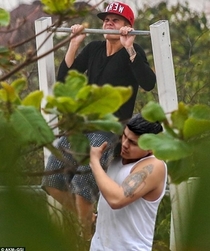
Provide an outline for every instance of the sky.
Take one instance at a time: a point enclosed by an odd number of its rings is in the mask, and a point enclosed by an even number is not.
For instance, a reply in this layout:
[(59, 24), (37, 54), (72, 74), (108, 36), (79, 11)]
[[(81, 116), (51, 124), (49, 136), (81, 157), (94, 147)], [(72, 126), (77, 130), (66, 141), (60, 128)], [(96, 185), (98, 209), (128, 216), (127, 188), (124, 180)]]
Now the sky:
[[(210, 13), (210, 0), (186, 0), (189, 4), (189, 6), (194, 10), (198, 10), (196, 11), (203, 10), (204, 10), (208, 12), (209, 15)], [(25, 3), (29, 4), (33, 2), (35, 0), (0, 0), (0, 8), (3, 8), (9, 11), (10, 11), (15, 8), (21, 3)], [(129, 0), (119, 0), (125, 3), (129, 3), (130, 6), (133, 7), (138, 3), (140, 6), (140, 7), (145, 3), (147, 3), (149, 5), (155, 4), (164, 0), (134, 0), (133, 1)], [(165, 0), (167, 2), (170, 4), (174, 5), (175, 4), (178, 2), (184, 3), (184, 0)], [(90, 3), (95, 4), (101, 1), (99, 0), (90, 0)], [(111, 2), (111, 0), (106, 0), (107, 2)]]

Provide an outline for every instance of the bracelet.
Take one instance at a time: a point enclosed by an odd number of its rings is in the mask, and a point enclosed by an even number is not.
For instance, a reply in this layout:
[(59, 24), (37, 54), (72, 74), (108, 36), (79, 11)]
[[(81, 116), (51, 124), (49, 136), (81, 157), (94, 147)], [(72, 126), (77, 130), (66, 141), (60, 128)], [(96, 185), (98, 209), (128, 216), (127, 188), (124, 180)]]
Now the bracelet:
[(133, 46), (129, 48), (126, 48), (127, 51), (130, 57), (130, 61), (133, 62), (136, 55), (136, 52)]

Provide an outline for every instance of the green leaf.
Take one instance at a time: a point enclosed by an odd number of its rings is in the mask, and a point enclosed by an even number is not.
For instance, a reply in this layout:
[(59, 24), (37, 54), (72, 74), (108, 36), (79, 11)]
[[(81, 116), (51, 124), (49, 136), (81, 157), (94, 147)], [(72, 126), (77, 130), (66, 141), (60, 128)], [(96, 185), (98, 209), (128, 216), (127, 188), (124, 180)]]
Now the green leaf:
[(119, 122), (118, 122), (117, 118), (110, 114), (111, 115), (107, 115), (105, 120), (105, 117), (101, 118), (103, 119), (89, 120), (86, 124), (87, 131), (88, 130), (92, 131), (96, 130), (107, 131), (111, 131), (117, 134), (122, 134), (123, 128), (121, 123)]
[(169, 161), (167, 164), (168, 172), (169, 177), (170, 175), (170, 182), (174, 184), (179, 184), (184, 181), (188, 180), (189, 177), (193, 177), (196, 176), (196, 171), (192, 156), (190, 156), (188, 157), (173, 161)]
[(55, 97), (70, 97), (74, 99), (76, 99), (76, 96), (78, 92), (79, 92), (81, 88), (87, 85), (87, 77), (83, 74), (77, 72), (77, 71), (71, 70), (73, 71), (69, 71), (68, 75), (65, 81), (65, 84), (58, 82), (55, 84), (53, 92), (54, 92)]
[(143, 117), (147, 120), (151, 122), (158, 122), (156, 121), (162, 122), (166, 120), (166, 117), (164, 111), (161, 106), (157, 103), (153, 101), (151, 101), (143, 107), (141, 112)]
[(84, 165), (89, 163), (89, 154), (90, 144), (88, 139), (84, 134), (80, 133), (74, 133), (68, 137), (70, 142), (72, 142), (71, 147), (72, 154), (75, 159), (76, 159), (79, 164), (83, 164)]
[(4, 54), (5, 55), (9, 54), (9, 52), (10, 52), (8, 48), (3, 46), (0, 46), (0, 54)]
[[(54, 108), (61, 113), (65, 113), (63, 114), (75, 112), (75, 109), (76, 111), (78, 105), (77, 104), (72, 98), (68, 97), (60, 97), (56, 98), (52, 96), (48, 96), (47, 99), (47, 103), (44, 110), (49, 112), (50, 110), (50, 109)], [(55, 112), (54, 110), (53, 114)]]
[(15, 89), (16, 93), (20, 93), (20, 91), (24, 91), (22, 90), (26, 89), (27, 85), (27, 80), (24, 78), (20, 78), (16, 80), (11, 83), (11, 86)]
[(189, 139), (194, 137), (201, 136), (205, 133), (210, 133), (210, 107), (209, 107), (205, 105), (195, 105), (190, 109), (190, 113), (189, 117), (185, 122), (183, 131), (184, 137), (185, 139)]
[[(35, 251), (44, 251), (48, 250), (55, 251), (60, 250), (64, 251), (75, 250), (76, 244), (72, 237), (67, 236), (67, 233), (61, 232), (59, 227), (55, 224), (50, 217), (49, 210), (49, 204), (47, 203), (47, 199), (43, 193), (37, 189), (28, 186), (14, 189), (14, 184), (9, 187), (1, 187), (1, 194), (0, 221), (1, 219), (0, 229), (1, 233), (0, 238), (0, 242), (2, 246), (7, 247), (11, 246), (14, 247), (26, 247), (26, 250)], [(76, 224), (74, 227), (75, 232), (77, 232)], [(43, 232), (48, 233), (47, 236), (43, 235)], [(71, 234), (76, 238), (76, 234), (72, 233)], [(41, 228), (44, 232), (40, 231)]]
[(4, 89), (0, 89), (0, 101), (5, 101), (3, 102), (7, 101), (7, 93)]
[(6, 82), (2, 82), (1, 84), (6, 93), (6, 100), (4, 101), (14, 102), (19, 98), (16, 94), (15, 90), (11, 85)]
[(191, 108), (190, 113), (190, 117), (192, 117), (196, 119), (205, 120), (209, 120), (210, 122), (210, 107), (206, 105), (202, 105), (198, 104), (200, 105), (195, 105)]
[(77, 102), (75, 102), (72, 98), (66, 97), (61, 97), (57, 98), (57, 107), (60, 112), (65, 113), (71, 113), (75, 112), (78, 106)]
[(47, 109), (51, 109), (57, 106), (58, 102), (57, 99), (53, 96), (47, 96), (46, 98), (47, 102), (45, 106), (46, 111)]
[(41, 103), (43, 96), (43, 91), (37, 91), (39, 90), (32, 92), (22, 100), (22, 105), (29, 106), (33, 106), (37, 108), (38, 109), (40, 109), (41, 105)]
[(158, 158), (164, 160), (176, 160), (184, 158), (192, 154), (192, 149), (189, 144), (183, 141), (174, 138), (170, 135), (166, 133), (162, 133), (158, 134), (145, 134), (141, 136), (140, 137), (138, 141), (139, 146), (143, 149), (147, 150), (149, 149), (153, 151), (154, 155)]
[(178, 106), (178, 110), (177, 110), (173, 112), (172, 112), (171, 116), (171, 120), (173, 124), (173, 127), (181, 131), (183, 130), (186, 119), (187, 120), (189, 112), (189, 108), (185, 105), (183, 104), (185, 103), (180, 102)]
[(73, 7), (73, 5), (75, 1), (76, 0), (65, 0), (61, 1), (53, 0), (41, 0), (41, 2), (45, 5), (44, 8), (45, 11), (51, 13), (55, 13), (60, 14), (58, 13), (64, 12), (68, 9), (72, 7)]
[(20, 155), (22, 140), (19, 136), (14, 127), (9, 123), (7, 121), (4, 117), (3, 113), (1, 111), (0, 113), (0, 130), (1, 134), (0, 145), (0, 168), (1, 170), (15, 168), (15, 164), (18, 159)]
[(115, 87), (113, 88), (120, 93), (122, 100), (122, 104), (123, 104), (128, 101), (131, 96), (133, 91), (131, 86), (125, 87), (127, 88), (120, 86)]
[(210, 120), (200, 120), (193, 118), (189, 118), (185, 123), (183, 132), (184, 136), (185, 139), (189, 139), (197, 136), (201, 136), (205, 133), (209, 132), (210, 134)]
[[(113, 113), (118, 110), (121, 105), (128, 99), (132, 93), (132, 88), (114, 87), (108, 84), (107, 84), (101, 87), (95, 85), (91, 85), (91, 89), (89, 89), (90, 93), (88, 97), (85, 101), (78, 104), (78, 113), (80, 114), (87, 115), (92, 113), (99, 114), (103, 116), (109, 113)], [(81, 98), (81, 94), (79, 97)]]
[(0, 9), (0, 26), (5, 26), (9, 25), (10, 21), (10, 13), (5, 10), (1, 8)]
[(52, 131), (39, 111), (34, 107), (28, 106), (29, 107), (19, 106), (14, 112), (11, 116), (11, 123), (20, 136), (22, 140), (26, 143), (35, 143), (39, 145), (43, 145), (49, 143), (50, 143), (54, 140), (54, 136)]

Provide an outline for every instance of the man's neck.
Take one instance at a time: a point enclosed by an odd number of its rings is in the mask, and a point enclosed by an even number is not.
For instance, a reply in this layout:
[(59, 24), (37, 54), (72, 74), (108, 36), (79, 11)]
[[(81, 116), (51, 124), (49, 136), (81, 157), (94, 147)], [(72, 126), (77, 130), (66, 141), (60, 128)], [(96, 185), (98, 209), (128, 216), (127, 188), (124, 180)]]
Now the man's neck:
[(119, 50), (123, 48), (123, 47), (119, 40), (107, 40), (106, 43), (106, 55), (109, 56), (110, 56), (114, 54), (119, 51)]
[(130, 164), (130, 163), (134, 163), (144, 158), (148, 157), (152, 155), (152, 153), (148, 153), (148, 154), (139, 158), (135, 159), (128, 159), (122, 158), (122, 161), (123, 165)]

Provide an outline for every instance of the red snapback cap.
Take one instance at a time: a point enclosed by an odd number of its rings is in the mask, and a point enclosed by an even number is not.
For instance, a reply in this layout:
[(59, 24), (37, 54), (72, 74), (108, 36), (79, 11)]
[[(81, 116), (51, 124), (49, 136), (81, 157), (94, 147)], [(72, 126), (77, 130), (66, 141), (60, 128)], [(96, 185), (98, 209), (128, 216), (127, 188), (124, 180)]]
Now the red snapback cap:
[(119, 2), (112, 2), (114, 3), (110, 3), (106, 8), (105, 11), (97, 14), (97, 15), (100, 19), (104, 20), (107, 15), (110, 14), (114, 14), (119, 15), (123, 17), (133, 26), (134, 22), (134, 14), (131, 8), (127, 5), (123, 3)]

